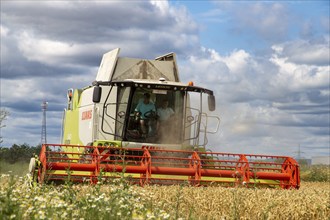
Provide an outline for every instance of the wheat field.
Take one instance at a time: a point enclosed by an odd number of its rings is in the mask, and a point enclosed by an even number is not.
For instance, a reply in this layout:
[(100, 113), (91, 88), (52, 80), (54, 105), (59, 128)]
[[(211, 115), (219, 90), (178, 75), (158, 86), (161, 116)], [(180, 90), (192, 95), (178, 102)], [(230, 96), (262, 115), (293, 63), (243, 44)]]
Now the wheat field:
[(172, 216), (180, 216), (186, 219), (192, 218), (195, 219), (329, 219), (330, 215), (330, 188), (329, 183), (313, 183), (303, 182), (300, 190), (261, 189), (231, 188), (213, 187), (201, 188), (173, 186), (159, 187), (152, 186), (145, 188), (153, 194), (154, 201), (160, 201), (161, 204), (175, 204), (174, 208), (164, 208)]
[(169, 186), (131, 186), (124, 178), (114, 180), (110, 183), (93, 185), (86, 184), (80, 185), (74, 185), (69, 182), (62, 185), (41, 185), (31, 186), (28, 178), (2, 174), (0, 178), (0, 219), (131, 219), (329, 219), (330, 213), (330, 189), (329, 182), (302, 182), (300, 190), (260, 189), (209, 187)]

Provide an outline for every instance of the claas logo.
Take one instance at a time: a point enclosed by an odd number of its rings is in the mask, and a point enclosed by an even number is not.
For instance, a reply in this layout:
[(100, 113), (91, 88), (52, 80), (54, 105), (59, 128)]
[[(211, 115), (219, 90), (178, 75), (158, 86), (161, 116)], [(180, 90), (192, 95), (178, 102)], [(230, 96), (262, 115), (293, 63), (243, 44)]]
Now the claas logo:
[(82, 112), (82, 120), (88, 120), (92, 118), (92, 110), (90, 110)]

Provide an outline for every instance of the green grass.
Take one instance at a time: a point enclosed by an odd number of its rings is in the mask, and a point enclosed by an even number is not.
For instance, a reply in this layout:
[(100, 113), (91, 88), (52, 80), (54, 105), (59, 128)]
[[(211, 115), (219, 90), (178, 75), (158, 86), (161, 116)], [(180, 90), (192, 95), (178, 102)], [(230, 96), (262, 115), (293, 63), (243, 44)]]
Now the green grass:
[(330, 166), (324, 165), (314, 165), (312, 166), (301, 166), (301, 170), (300, 175), (302, 181), (317, 182), (330, 182)]
[(24, 176), (28, 173), (29, 163), (25, 162), (17, 162), (13, 164), (0, 160), (0, 174), (10, 174), (20, 176)]

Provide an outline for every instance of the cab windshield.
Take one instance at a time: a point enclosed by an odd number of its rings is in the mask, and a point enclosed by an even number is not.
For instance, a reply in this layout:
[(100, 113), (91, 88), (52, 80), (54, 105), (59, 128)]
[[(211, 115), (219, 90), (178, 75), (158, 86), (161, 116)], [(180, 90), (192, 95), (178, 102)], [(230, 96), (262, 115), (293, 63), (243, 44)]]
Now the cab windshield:
[(124, 140), (138, 142), (154, 143), (177, 144), (182, 143), (182, 138), (184, 110), (184, 91), (163, 90), (143, 88), (132, 88), (132, 90), (130, 105), (128, 106), (129, 114), (128, 122), (126, 126), (126, 132), (124, 132)]

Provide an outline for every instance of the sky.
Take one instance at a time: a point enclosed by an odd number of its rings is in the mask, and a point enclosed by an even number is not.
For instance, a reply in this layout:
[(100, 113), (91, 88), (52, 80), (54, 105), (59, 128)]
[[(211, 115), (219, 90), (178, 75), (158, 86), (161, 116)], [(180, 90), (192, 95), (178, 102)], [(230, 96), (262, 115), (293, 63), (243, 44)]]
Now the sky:
[(181, 82), (195, 81), (195, 85), (206, 87), (214, 91), (218, 108), (213, 114), (221, 118), (220, 132), (209, 137), (209, 148), (214, 151), (240, 153), (248, 153), (297, 156), (298, 146), (301, 146), (301, 156), (307, 158), (330, 155), (330, 118), (329, 27), (329, 1), (127, 1), (1, 1), (1, 108), (9, 111), (10, 115), (5, 122), (6, 127), (1, 128), (2, 146), (25, 143), (35, 145), (40, 143), (42, 114), (40, 105), (44, 99), (49, 103), (47, 114), (47, 143), (60, 143), (60, 135), (63, 110), (66, 106), (66, 92), (68, 88), (80, 88), (90, 85), (94, 81), (103, 54), (117, 47), (121, 48), (121, 56), (150, 59), (169, 52), (177, 53)]

